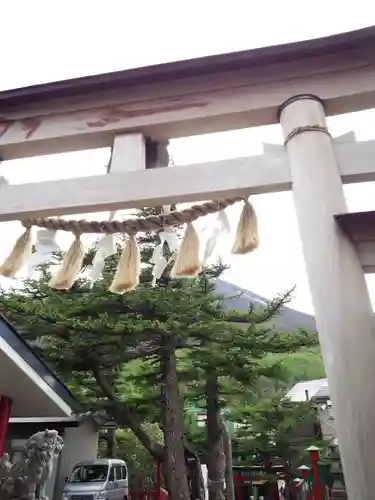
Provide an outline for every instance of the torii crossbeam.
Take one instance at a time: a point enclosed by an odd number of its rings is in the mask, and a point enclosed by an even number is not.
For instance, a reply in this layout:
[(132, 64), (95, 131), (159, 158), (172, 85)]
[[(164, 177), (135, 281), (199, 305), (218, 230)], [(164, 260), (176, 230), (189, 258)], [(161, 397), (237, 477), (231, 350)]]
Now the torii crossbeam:
[[(375, 180), (375, 143), (333, 142), (325, 123), (325, 114), (340, 114), (375, 107), (375, 26), (366, 29), (321, 39), (120, 72), (8, 91), (0, 93), (0, 156), (4, 160), (108, 146), (112, 147), (111, 175), (14, 186), (0, 185), (0, 220), (103, 210), (217, 198), (245, 193), (262, 193), (292, 189), (319, 332), (333, 403), (349, 499), (373, 500), (375, 485), (373, 458), (375, 447), (375, 336), (372, 311), (363, 271), (374, 264), (372, 247), (361, 253), (336, 224), (334, 214), (347, 212), (342, 183)], [(286, 149), (267, 151), (261, 156), (173, 168), (145, 170), (145, 136), (158, 140), (277, 123), (279, 119), (286, 139)], [(340, 226), (348, 228), (340, 218)]]

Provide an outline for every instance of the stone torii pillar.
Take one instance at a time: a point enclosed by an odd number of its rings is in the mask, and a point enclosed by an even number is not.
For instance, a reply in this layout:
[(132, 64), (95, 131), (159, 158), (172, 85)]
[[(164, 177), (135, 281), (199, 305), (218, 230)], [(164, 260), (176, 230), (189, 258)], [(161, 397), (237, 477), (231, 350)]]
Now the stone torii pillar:
[(373, 500), (375, 493), (375, 335), (372, 318), (372, 309), (363, 271), (356, 250), (352, 244), (341, 232), (334, 220), (334, 214), (347, 212), (342, 184), (330, 136), (326, 124), (323, 104), (318, 97), (311, 95), (299, 95), (288, 100), (280, 107), (280, 122), (283, 129), (292, 177), (292, 187), (303, 250), (316, 317), (316, 321), (329, 384), (348, 495), (350, 500)]

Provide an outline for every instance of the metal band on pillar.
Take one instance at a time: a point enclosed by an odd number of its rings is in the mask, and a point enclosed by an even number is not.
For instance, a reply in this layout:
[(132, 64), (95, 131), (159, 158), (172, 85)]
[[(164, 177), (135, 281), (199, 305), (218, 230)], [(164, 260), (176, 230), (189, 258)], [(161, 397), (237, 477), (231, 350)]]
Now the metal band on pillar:
[[(288, 134), (284, 140), (284, 145), (286, 146), (292, 138), (303, 133), (308, 132), (322, 132), (326, 134), (331, 138), (332, 137), (327, 127), (317, 124), (313, 124), (309, 125), (296, 127)], [(324, 109), (324, 104), (322, 100), (318, 97), (314, 95), (310, 94), (303, 94), (294, 96), (285, 101), (279, 108), (278, 117), (280, 119), (282, 111), (288, 106), (294, 102), (302, 100), (314, 100), (320, 103)]]
[(313, 94), (299, 94), (289, 98), (280, 105), (278, 112), (278, 119), (280, 122), (281, 113), (282, 115), (283, 110), (291, 104), (297, 101), (304, 100), (314, 100), (320, 103), (323, 107), (323, 109), (325, 108), (324, 103), (319, 97)]

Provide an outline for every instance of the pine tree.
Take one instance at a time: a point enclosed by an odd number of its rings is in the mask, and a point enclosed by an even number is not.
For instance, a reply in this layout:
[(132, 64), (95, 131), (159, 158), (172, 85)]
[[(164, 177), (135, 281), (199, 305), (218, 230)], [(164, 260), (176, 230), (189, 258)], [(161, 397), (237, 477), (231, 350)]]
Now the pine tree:
[[(188, 497), (185, 458), (191, 472), (190, 482), (194, 488), (193, 498), (203, 497), (199, 460), (196, 453), (184, 436), (182, 409), (179, 393), (176, 350), (192, 347), (195, 340), (210, 334), (212, 314), (217, 309), (216, 302), (202, 292), (202, 280), (170, 280), (166, 271), (155, 288), (151, 286), (151, 266), (147, 264), (142, 273), (140, 286), (133, 292), (124, 296), (113, 295), (107, 291), (114, 272), (118, 256), (108, 258), (103, 273), (92, 290), (83, 279), (77, 281), (69, 292), (56, 292), (48, 287), (52, 267), (62, 259), (57, 255), (52, 265), (42, 266), (40, 278), (25, 280), (23, 288), (3, 292), (0, 301), (0, 310), (21, 328), (25, 337), (43, 357), (71, 387), (88, 409), (104, 410), (117, 421), (120, 426), (130, 428), (155, 459), (165, 462), (165, 478), (171, 497), (184, 499)], [(137, 396), (137, 389), (133, 382), (126, 381), (125, 374), (138, 368), (146, 381), (145, 368), (149, 365), (157, 371), (155, 409), (164, 434), (164, 443), (156, 442), (143, 427), (142, 422), (150, 418), (150, 403), (147, 413), (142, 413), (144, 408), (138, 401), (133, 402), (127, 391), (126, 384)], [(144, 262), (148, 263), (155, 243), (155, 235), (145, 234), (139, 238)], [(93, 252), (89, 252), (84, 261), (84, 268), (91, 266)]]
[[(232, 328), (225, 328), (216, 332), (216, 339), (212, 339), (204, 346), (195, 352), (190, 351), (191, 360), (185, 359), (189, 372), (192, 368), (198, 371), (195, 375), (194, 389), (198, 396), (204, 394), (207, 417), (207, 431), (208, 469), (210, 500), (221, 500), (224, 496), (225, 461), (222, 411), (236, 406), (245, 398), (255, 397), (262, 385), (268, 386), (270, 381), (282, 380), (285, 376), (282, 364), (273, 354), (292, 353), (303, 347), (317, 345), (317, 336), (303, 331), (292, 333), (279, 333), (267, 325), (289, 298), (288, 293), (270, 302), (261, 312), (250, 311), (247, 315), (228, 311), (224, 313), (225, 320), (232, 324)], [(197, 380), (205, 381), (197, 387)]]
[[(261, 378), (280, 377), (280, 364), (276, 361), (264, 362), (268, 354), (276, 352), (289, 352), (318, 341), (307, 334), (291, 335), (279, 335), (264, 326), (285, 301), (283, 297), (262, 311), (239, 314), (225, 310), (224, 298), (215, 295), (214, 280), (224, 270), (220, 265), (204, 272), (199, 278), (188, 280), (170, 280), (167, 269), (156, 287), (151, 287), (151, 267), (147, 264), (142, 273), (140, 285), (136, 290), (123, 296), (113, 295), (107, 291), (117, 260), (116, 256), (108, 258), (102, 275), (91, 290), (83, 280), (79, 280), (68, 293), (52, 291), (47, 285), (50, 277), (50, 267), (43, 266), (40, 278), (26, 280), (24, 288), (5, 292), (0, 299), (0, 310), (23, 329), (25, 336), (90, 409), (105, 410), (121, 427), (131, 429), (153, 457), (165, 463), (165, 479), (171, 498), (185, 500), (188, 496), (185, 459), (190, 467), (190, 481), (193, 498), (202, 497), (200, 470), (197, 453), (185, 437), (182, 413), (182, 397), (186, 400), (196, 398), (207, 410), (207, 438), (206, 455), (208, 459), (211, 499), (222, 498), (224, 461), (220, 412), (223, 407), (229, 405), (235, 396), (249, 391)], [(139, 239), (142, 246), (143, 262), (148, 263), (155, 243), (155, 235), (145, 234)], [(160, 422), (164, 436), (164, 442), (157, 441), (145, 428), (143, 422)], [(93, 257), (90, 251), (84, 265), (89, 267)]]
[[(218, 296), (215, 292), (215, 277), (221, 273), (223, 267), (219, 266), (205, 272), (197, 281), (201, 284), (200, 301), (202, 306), (201, 315), (196, 317), (200, 327), (189, 329), (188, 335), (179, 334), (182, 344), (178, 353), (178, 377), (181, 387), (181, 392), (186, 402), (206, 409), (207, 419), (206, 427), (207, 435), (204, 456), (207, 461), (208, 469), (210, 499), (222, 499), (224, 494), (224, 481), (226, 462), (224, 451), (222, 411), (243, 404), (244, 399), (254, 397), (262, 390), (267, 392), (277, 382), (284, 379), (286, 374), (278, 354), (292, 353), (304, 347), (317, 345), (317, 336), (303, 331), (291, 333), (279, 333), (269, 326), (270, 321), (290, 297), (288, 293), (270, 302), (268, 306), (258, 311), (251, 310), (246, 315), (226, 310), (224, 297)], [(152, 364), (144, 364), (142, 370), (133, 379), (140, 391), (136, 397), (135, 405), (155, 410), (158, 393), (152, 388), (157, 386), (158, 369)], [(151, 418), (160, 418), (154, 411)], [(203, 312), (209, 316), (205, 322)]]
[[(141, 277), (141, 284), (133, 293), (122, 296), (110, 294), (108, 288), (113, 275), (118, 255), (108, 259), (103, 274), (91, 290), (83, 280), (78, 280), (68, 293), (55, 292), (49, 288), (51, 266), (44, 266), (39, 279), (26, 280), (22, 289), (4, 292), (0, 300), (2, 312), (23, 329), (26, 338), (65, 380), (69, 381), (72, 388), (89, 409), (103, 409), (118, 422), (119, 426), (130, 428), (155, 459), (166, 463), (165, 477), (172, 498), (187, 500), (189, 496), (185, 464), (185, 443), (175, 367), (168, 361), (173, 358), (175, 347), (175, 330), (182, 320), (183, 327), (195, 317), (194, 308), (199, 307), (195, 287), (182, 288), (181, 283), (161, 280), (162, 286), (152, 287), (150, 264), (145, 268)], [(164, 434), (164, 444), (154, 440), (142, 425), (142, 419), (137, 410), (127, 403), (127, 394), (122, 391), (122, 371), (127, 362), (144, 359), (151, 360), (158, 364), (164, 379), (160, 386), (160, 394), (165, 410), (161, 423)], [(143, 251), (143, 260), (149, 260), (156, 236), (145, 234), (140, 239)], [(92, 263), (92, 251), (85, 258), (84, 267)], [(183, 300), (191, 295), (191, 304)]]
[(271, 497), (276, 491), (276, 476), (272, 472), (272, 466), (281, 463), (287, 473), (287, 487), (291, 486), (289, 479), (295, 477), (304, 449), (314, 441), (319, 442), (320, 436), (317, 413), (309, 402), (297, 403), (291, 402), (285, 398), (284, 394), (277, 392), (270, 394), (260, 394), (252, 401), (247, 401), (233, 409), (227, 417), (239, 423), (233, 438), (233, 453), (238, 464), (247, 463), (250, 456), (253, 463), (264, 467), (267, 476), (272, 480), (268, 482), (268, 493)]

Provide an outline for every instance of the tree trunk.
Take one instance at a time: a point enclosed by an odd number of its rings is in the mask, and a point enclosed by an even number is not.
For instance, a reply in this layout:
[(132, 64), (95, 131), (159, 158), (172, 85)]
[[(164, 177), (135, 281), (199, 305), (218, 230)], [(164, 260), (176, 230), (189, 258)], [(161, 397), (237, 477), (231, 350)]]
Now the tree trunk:
[(174, 340), (172, 336), (163, 336), (160, 354), (162, 416), (165, 451), (165, 477), (170, 500), (190, 500), (190, 498), (185, 461), (184, 436), (183, 416), (180, 401), (177, 373), (177, 365)]
[(226, 500), (235, 500), (235, 492), (233, 472), (232, 442), (226, 426), (224, 421), (222, 418), (220, 419), (223, 438), (224, 447), (225, 463), (225, 483), (226, 481), (225, 496)]
[(194, 449), (185, 441), (185, 459), (188, 471), (188, 475), (189, 487), (191, 495), (191, 500), (205, 500), (205, 486), (202, 471), (200, 459), (198, 455)]
[(208, 474), (208, 482), (209, 500), (224, 500), (225, 459), (224, 454), (219, 401), (219, 391), (218, 380), (215, 375), (209, 375), (206, 381), (206, 391), (207, 419), (206, 427), (207, 431), (207, 438), (208, 460), (207, 466)]
[(272, 457), (265, 457), (264, 461), (265, 473), (270, 479), (265, 483), (264, 488), (264, 495), (266, 499), (270, 498), (271, 499), (279, 499), (279, 494), (278, 485), (276, 476), (272, 468)]
[[(133, 415), (124, 402), (118, 400), (106, 378), (96, 364), (93, 368), (93, 374), (104, 395), (112, 404), (109, 412), (120, 427), (129, 428), (156, 461), (160, 461), (163, 465), (163, 471), (167, 468), (164, 466), (165, 456), (165, 450), (163, 446), (154, 440), (143, 428), (139, 421)], [(197, 454), (189, 444), (185, 441), (184, 445), (185, 449), (185, 459), (189, 471), (191, 490), (191, 500), (204, 500), (205, 496), (204, 483), (201, 468), (200, 460)]]

